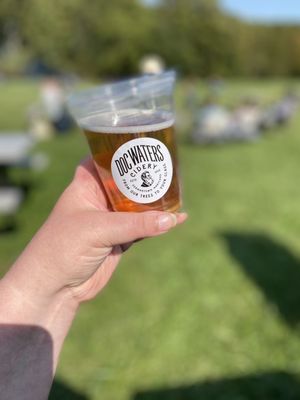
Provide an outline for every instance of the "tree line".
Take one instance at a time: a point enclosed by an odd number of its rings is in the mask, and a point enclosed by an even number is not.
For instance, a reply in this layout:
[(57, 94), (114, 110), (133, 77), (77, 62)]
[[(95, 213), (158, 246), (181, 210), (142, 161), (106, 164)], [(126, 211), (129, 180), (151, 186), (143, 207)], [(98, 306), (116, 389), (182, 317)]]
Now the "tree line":
[(31, 59), (39, 59), (56, 68), (75, 72), (85, 76), (120, 76), (136, 73), (140, 59), (147, 54), (156, 54), (162, 57), (168, 67), (176, 67), (183, 75), (196, 76), (238, 76), (245, 77), (300, 76), (300, 26), (251, 24), (224, 13), (217, 0), (160, 0), (156, 6), (150, 7), (137, 0), (0, 0), (0, 44), (4, 49), (6, 43), (13, 37), (18, 37), (21, 44), (21, 50)]

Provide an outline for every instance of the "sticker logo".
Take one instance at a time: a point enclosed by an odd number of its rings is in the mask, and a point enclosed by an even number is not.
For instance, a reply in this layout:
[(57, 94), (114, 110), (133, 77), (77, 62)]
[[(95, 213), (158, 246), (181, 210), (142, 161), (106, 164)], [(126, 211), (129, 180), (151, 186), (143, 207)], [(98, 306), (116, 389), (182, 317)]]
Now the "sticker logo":
[(111, 163), (111, 169), (114, 180), (121, 193), (134, 202), (147, 204), (159, 200), (169, 190), (173, 175), (173, 169), (172, 160), (168, 148), (159, 140), (152, 138), (139, 138), (127, 142), (120, 146), (114, 154)]

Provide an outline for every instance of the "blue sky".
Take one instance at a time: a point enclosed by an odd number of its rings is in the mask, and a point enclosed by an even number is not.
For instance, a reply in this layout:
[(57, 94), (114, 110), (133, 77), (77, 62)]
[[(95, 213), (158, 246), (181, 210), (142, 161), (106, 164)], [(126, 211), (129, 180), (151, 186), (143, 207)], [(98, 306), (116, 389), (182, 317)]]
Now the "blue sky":
[[(226, 10), (230, 11), (230, 12), (247, 20), (253, 21), (272, 22), (279, 22), (300, 23), (300, 0), (220, 0), (220, 2)], [(142, 0), (146, 3), (151, 4), (155, 4), (158, 0)]]
[(248, 20), (256, 21), (279, 22), (295, 22), (300, 23), (300, 0), (221, 0), (221, 3), (225, 9), (235, 14)]

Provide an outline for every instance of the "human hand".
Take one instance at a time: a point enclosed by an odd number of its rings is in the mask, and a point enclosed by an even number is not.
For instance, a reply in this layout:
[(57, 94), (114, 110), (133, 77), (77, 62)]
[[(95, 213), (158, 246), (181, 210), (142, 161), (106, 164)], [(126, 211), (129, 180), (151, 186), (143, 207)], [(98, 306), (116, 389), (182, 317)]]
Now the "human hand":
[[(47, 220), (12, 267), (0, 282), (0, 325), (15, 328), (4, 331), (9, 332), (1, 335), (0, 350), (5, 368), (0, 371), (0, 391), (6, 399), (19, 398), (21, 392), (24, 399), (43, 399), (47, 397), (63, 343), (78, 309), (79, 304), (94, 297), (108, 282), (119, 261), (124, 250), (133, 242), (142, 238), (162, 234), (186, 219), (186, 214), (173, 215), (165, 212), (127, 213), (110, 212), (102, 186), (92, 161), (88, 160), (78, 167), (74, 179), (61, 196)], [(48, 365), (52, 358), (52, 367)]]
[(48, 296), (63, 291), (67, 293), (79, 304), (94, 297), (108, 282), (119, 261), (124, 250), (138, 239), (159, 235), (184, 222), (187, 217), (185, 213), (175, 214), (155, 211), (140, 213), (110, 212), (105, 195), (92, 160), (90, 159), (80, 165), (77, 169), (73, 180), (61, 196), (49, 217), (45, 223), (16, 262), (10, 274), (15, 274), (14, 284), (24, 286), (25, 279), (27, 289)]

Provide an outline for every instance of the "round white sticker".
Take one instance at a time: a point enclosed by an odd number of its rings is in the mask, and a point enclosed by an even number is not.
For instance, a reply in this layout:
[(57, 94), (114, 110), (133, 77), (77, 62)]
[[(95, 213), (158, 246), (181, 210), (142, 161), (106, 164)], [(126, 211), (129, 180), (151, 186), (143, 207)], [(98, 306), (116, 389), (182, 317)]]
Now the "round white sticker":
[(114, 154), (111, 163), (111, 169), (114, 180), (121, 193), (131, 200), (137, 203), (151, 203), (157, 201), (166, 193), (170, 186), (173, 174), (173, 169), (172, 160), (168, 148), (160, 141), (153, 138), (146, 137), (131, 140), (120, 146)]

